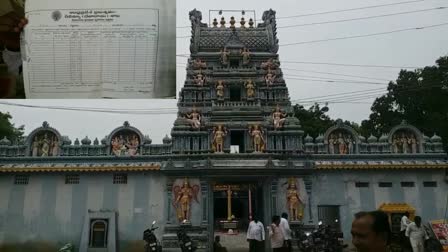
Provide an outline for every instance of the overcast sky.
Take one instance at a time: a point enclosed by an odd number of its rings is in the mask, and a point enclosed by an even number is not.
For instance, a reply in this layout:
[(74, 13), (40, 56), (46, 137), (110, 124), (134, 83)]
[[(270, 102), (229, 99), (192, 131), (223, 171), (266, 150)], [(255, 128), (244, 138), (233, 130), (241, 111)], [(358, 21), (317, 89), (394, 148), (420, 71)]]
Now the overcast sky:
[[(337, 98), (332, 94), (386, 88), (388, 80), (394, 80), (400, 69), (389, 67), (356, 67), (316, 64), (306, 64), (288, 63), (286, 61), (364, 65), (424, 67), (433, 64), (437, 58), (447, 54), (448, 36), (448, 25), (427, 29), (421, 29), (383, 35), (285, 46), (280, 46), (279, 55), (291, 100), (307, 99), (317, 96), (330, 95), (330, 98), (317, 98), (321, 102)], [(264, 0), (253, 0), (239, 1), (235, 0), (217, 1), (190, 0), (185, 1), (178, 0), (177, 5), (177, 47), (177, 54), (189, 54), (189, 38), (181, 38), (192, 34), (190, 28), (180, 28), (190, 25), (188, 12), (195, 8), (203, 12), (203, 22), (209, 23), (209, 10), (243, 9), (255, 11), (257, 19), (261, 18), (263, 11), (272, 8), (277, 12), (279, 45), (384, 32), (439, 24), (448, 22), (448, 9), (436, 10), (428, 10), (438, 7), (448, 7), (448, 0), (428, 0), (390, 6), (293, 18), (283, 18), (297, 15), (410, 1), (402, 0), (391, 1), (387, 0), (321, 0), (317, 1), (291, 0), (268, 1)], [(155, 109), (162, 112), (159, 108), (171, 108), (168, 114), (127, 114), (69, 111), (14, 107), (0, 104), (0, 112), (10, 112), (16, 125), (25, 124), (27, 133), (40, 126), (45, 119), (63, 135), (68, 135), (71, 139), (88, 137), (92, 139), (96, 137), (100, 139), (127, 120), (133, 125), (152, 138), (154, 143), (160, 143), (162, 138), (169, 133), (175, 119), (176, 100), (33, 100), (29, 101), (7, 101), (21, 104), (78, 107), (92, 107), (124, 109)], [(354, 101), (348, 98), (339, 98), (343, 103), (330, 103), (330, 115), (334, 118), (339, 118), (359, 122), (368, 117), (373, 97)], [(279, 28), (285, 26), (305, 24), (399, 13), (412, 11), (413, 13), (360, 20), (285, 28)], [(177, 89), (181, 88), (185, 79), (186, 57), (177, 57)], [(223, 12), (227, 20), (234, 14), (238, 21), (241, 16), (238, 12), (230, 13)], [(251, 11), (246, 11), (246, 17), (251, 16)], [(322, 80), (341, 81), (339, 82), (323, 82)], [(354, 75), (364, 77), (358, 78), (344, 75)], [(212, 18), (220, 16), (215, 11)], [(366, 98), (377, 93), (367, 93)], [(322, 74), (331, 73), (340, 75)]]

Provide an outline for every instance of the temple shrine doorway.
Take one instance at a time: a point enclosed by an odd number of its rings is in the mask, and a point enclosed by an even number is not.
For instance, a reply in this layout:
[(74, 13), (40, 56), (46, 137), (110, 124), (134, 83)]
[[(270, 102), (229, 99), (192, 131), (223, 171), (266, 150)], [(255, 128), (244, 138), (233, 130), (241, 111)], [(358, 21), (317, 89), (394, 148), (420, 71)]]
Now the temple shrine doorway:
[(262, 202), (263, 200), (262, 187), (255, 182), (241, 182), (239, 183), (218, 183), (213, 186), (213, 205), (214, 227), (214, 236), (220, 236), (221, 244), (230, 252), (248, 251), (248, 244), (246, 240), (246, 234), (249, 224), (255, 213), (262, 222), (264, 212)]

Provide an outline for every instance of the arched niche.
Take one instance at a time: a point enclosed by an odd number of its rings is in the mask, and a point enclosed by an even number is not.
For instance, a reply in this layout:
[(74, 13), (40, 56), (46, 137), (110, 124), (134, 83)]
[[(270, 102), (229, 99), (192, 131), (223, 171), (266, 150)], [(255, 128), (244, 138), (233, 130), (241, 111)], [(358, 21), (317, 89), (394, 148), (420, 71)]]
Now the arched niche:
[(45, 120), (41, 127), (37, 128), (31, 132), (28, 136), (26, 141), (27, 149), (27, 155), (34, 157), (40, 157), (59, 156), (60, 154), (62, 143), (62, 139), (60, 133), (55, 129), (49, 126), (49, 125)]
[(404, 154), (415, 153), (423, 153), (423, 142), (424, 144), (423, 134), (415, 127), (406, 123), (404, 120), (400, 125), (398, 125), (391, 129), (388, 141), (391, 147), (391, 153), (400, 153)]
[(332, 154), (338, 154), (342, 155), (349, 154), (354, 154), (359, 153), (359, 144), (360, 142), (359, 137), (355, 130), (349, 126), (345, 125), (339, 122), (338, 124), (329, 128), (324, 135), (324, 145), (325, 143), (327, 153)]
[(122, 126), (117, 128), (111, 132), (108, 137), (107, 142), (109, 150), (111, 155), (120, 156), (133, 156), (137, 155), (141, 153), (141, 148), (143, 139), (143, 135), (137, 128), (130, 126), (127, 120)]

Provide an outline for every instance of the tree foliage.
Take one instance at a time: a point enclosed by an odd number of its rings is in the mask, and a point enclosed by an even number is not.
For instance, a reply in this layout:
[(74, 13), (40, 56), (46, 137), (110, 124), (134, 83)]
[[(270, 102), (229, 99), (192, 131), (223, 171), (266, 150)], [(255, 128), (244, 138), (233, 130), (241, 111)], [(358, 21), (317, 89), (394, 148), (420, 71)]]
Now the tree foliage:
[(396, 81), (388, 84), (387, 94), (376, 99), (371, 108), (372, 111), (368, 120), (364, 120), (361, 125), (362, 132), (370, 132), (375, 135), (388, 132), (392, 127), (404, 120), (420, 129), (424, 133), (430, 136), (434, 133), (436, 133), (443, 138), (445, 147), (447, 147), (448, 135), (448, 56), (438, 58), (435, 66), (428, 66), (422, 69), (418, 69), (413, 71), (401, 70)]
[(24, 127), (23, 125), (19, 127), (14, 127), (16, 126), (9, 121), (13, 118), (12, 117), (9, 113), (4, 113), (0, 112), (0, 139), (2, 139), (6, 136), (7, 138), (13, 142), (17, 142), (18, 141), (23, 137), (24, 131)]
[[(336, 124), (336, 121), (342, 119), (333, 120), (326, 114), (330, 109), (326, 106), (322, 107), (317, 103), (312, 106), (306, 110), (302, 105), (297, 104), (293, 107), (295, 116), (299, 119), (302, 128), (306, 134), (308, 134), (314, 138), (316, 138), (319, 134), (323, 134), (327, 129)], [(343, 123), (354, 128), (356, 130), (360, 129), (358, 124), (348, 121), (344, 121)]]
[[(401, 70), (398, 75), (397, 80), (389, 83), (387, 89), (387, 93), (374, 101), (371, 107), (371, 114), (367, 120), (362, 121), (361, 125), (351, 122), (346, 121), (343, 123), (352, 127), (363, 136), (367, 137), (372, 135), (379, 137), (382, 133), (387, 133), (395, 126), (399, 124), (404, 120), (413, 125), (430, 137), (435, 133), (443, 138), (445, 149), (448, 149), (448, 55), (440, 58), (436, 61), (436, 65), (424, 67), (423, 69), (417, 69), (413, 71)], [(323, 133), (330, 127), (337, 123), (327, 115), (328, 107), (321, 108), (318, 104), (316, 104), (307, 109), (300, 105), (294, 105), (295, 116), (300, 120), (304, 132), (315, 138), (319, 133)]]

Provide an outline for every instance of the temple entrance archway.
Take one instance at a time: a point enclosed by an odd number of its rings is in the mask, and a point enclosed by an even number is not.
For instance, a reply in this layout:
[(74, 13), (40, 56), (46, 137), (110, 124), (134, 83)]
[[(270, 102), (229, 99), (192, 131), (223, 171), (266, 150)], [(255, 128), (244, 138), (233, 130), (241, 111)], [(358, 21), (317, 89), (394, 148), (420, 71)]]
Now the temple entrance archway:
[(237, 179), (218, 179), (212, 184), (213, 194), (212, 206), (213, 237), (220, 236), (222, 246), (226, 247), (228, 252), (239, 252), (248, 251), (248, 243), (246, 239), (248, 225), (254, 216), (258, 216), (259, 220), (266, 226), (265, 220), (266, 211), (264, 189), (264, 183), (260, 180), (239, 178)]

